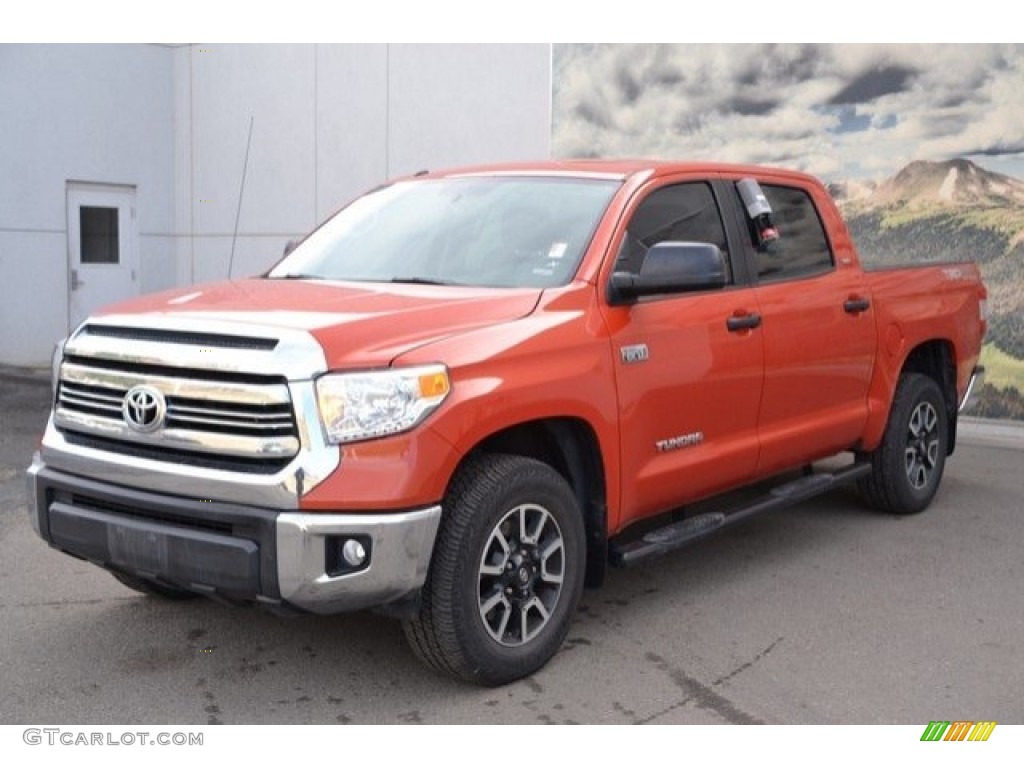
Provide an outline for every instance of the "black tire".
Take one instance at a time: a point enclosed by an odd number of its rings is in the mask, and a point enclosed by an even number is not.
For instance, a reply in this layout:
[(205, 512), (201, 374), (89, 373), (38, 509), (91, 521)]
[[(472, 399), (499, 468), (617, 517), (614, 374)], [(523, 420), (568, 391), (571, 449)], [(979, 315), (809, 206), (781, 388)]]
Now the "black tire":
[(137, 592), (150, 596), (177, 601), (189, 600), (199, 598), (199, 594), (165, 585), (143, 578), (115, 571), (110, 571), (115, 579), (125, 586)]
[(550, 466), (532, 459), (508, 455), (483, 455), (467, 464), (454, 479), (443, 504), (443, 513), (418, 617), (403, 624), (405, 635), (416, 654), (431, 667), (469, 682), (492, 686), (504, 684), (536, 672), (556, 653), (565, 639), (582, 592), (586, 557), (584, 526), (575, 496), (566, 481)]
[(898, 515), (915, 514), (925, 509), (936, 494), (943, 473), (948, 444), (948, 427), (947, 406), (941, 391), (934, 379), (922, 374), (911, 373), (900, 376), (882, 443), (868, 456), (872, 466), (872, 473), (858, 481), (858, 487), (866, 503), (877, 510)]

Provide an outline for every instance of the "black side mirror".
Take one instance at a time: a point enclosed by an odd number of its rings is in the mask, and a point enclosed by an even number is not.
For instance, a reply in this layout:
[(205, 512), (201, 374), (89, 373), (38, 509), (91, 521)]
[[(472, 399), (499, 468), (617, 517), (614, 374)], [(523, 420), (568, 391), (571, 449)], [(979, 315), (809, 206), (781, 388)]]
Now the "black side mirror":
[(283, 256), (286, 256), (292, 252), (296, 248), (300, 241), (301, 240), (295, 239), (291, 239), (286, 242), (283, 251)]
[(609, 302), (614, 305), (628, 304), (643, 296), (717, 289), (724, 287), (727, 283), (725, 260), (719, 248), (715, 244), (686, 242), (662, 242), (651, 247), (646, 254), (639, 274), (620, 272), (613, 273), (609, 287)]

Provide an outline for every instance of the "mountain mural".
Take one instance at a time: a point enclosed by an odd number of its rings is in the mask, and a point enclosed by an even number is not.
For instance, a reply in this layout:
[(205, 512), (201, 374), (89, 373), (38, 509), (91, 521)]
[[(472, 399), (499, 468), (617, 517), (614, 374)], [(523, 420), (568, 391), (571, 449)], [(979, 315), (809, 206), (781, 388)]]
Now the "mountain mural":
[(978, 262), (988, 289), (989, 330), (982, 360), (989, 372), (974, 414), (996, 418), (1024, 419), (1024, 180), (986, 170), (970, 160), (959, 158), (941, 162), (918, 161), (910, 163), (892, 177), (877, 183), (861, 181), (830, 183), (829, 188), (843, 212), (860, 255), (867, 264), (916, 263), (966, 259)]

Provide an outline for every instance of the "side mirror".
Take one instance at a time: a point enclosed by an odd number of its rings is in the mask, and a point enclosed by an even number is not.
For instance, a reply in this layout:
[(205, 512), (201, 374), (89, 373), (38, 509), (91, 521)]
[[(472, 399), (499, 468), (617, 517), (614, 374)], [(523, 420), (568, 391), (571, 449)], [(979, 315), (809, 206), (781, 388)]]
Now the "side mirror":
[(620, 272), (613, 273), (609, 287), (609, 302), (614, 305), (628, 304), (643, 296), (723, 288), (727, 283), (725, 261), (720, 249), (715, 244), (686, 242), (661, 242), (650, 248), (645, 257), (639, 274)]
[(295, 239), (291, 239), (286, 242), (283, 251), (283, 256), (286, 256), (292, 252), (296, 248), (300, 241), (301, 240)]

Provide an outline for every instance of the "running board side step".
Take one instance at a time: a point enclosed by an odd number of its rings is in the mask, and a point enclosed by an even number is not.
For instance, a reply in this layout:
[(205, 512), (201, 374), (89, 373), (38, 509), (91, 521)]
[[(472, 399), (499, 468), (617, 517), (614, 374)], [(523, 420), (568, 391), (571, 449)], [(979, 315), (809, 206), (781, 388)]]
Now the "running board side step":
[(807, 475), (775, 487), (750, 503), (727, 512), (696, 515), (649, 532), (640, 539), (621, 544), (610, 543), (609, 557), (612, 565), (622, 567), (630, 566), (652, 557), (664, 554), (703, 539), (715, 532), (759, 514), (789, 507), (824, 493), (836, 487), (870, 474), (872, 465), (865, 463), (856, 463), (842, 469), (832, 472)]

